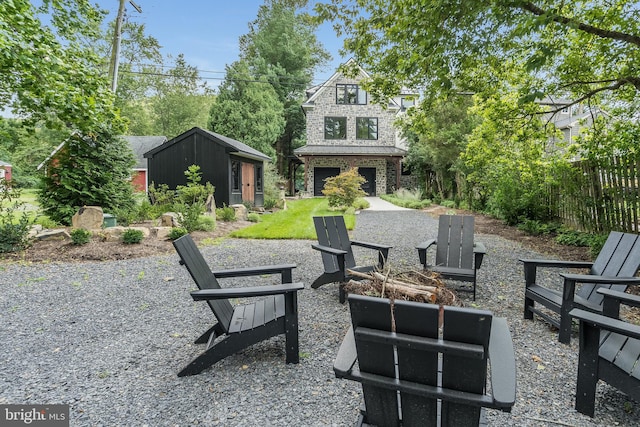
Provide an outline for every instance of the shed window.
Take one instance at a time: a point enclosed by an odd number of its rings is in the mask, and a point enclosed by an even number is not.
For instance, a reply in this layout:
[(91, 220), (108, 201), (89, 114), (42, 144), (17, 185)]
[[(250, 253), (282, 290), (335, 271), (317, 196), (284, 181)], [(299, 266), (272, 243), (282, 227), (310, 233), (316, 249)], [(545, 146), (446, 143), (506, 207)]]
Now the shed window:
[(257, 165), (259, 166), (256, 166), (256, 174), (255, 181), (256, 191), (258, 192), (262, 192), (263, 190), (263, 173), (262, 166)]
[(232, 184), (232, 190), (235, 191), (240, 191), (240, 170), (241, 170), (239, 161), (233, 161), (231, 162)]
[(347, 117), (325, 117), (324, 123), (325, 127), (325, 131), (324, 133), (325, 139), (346, 139), (347, 135), (346, 129), (347, 125)]

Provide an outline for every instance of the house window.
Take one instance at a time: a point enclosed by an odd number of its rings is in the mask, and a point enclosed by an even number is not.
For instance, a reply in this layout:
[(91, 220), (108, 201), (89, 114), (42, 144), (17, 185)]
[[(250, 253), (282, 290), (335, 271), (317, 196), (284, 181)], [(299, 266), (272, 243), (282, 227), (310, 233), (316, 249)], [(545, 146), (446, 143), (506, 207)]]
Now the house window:
[(347, 135), (346, 129), (347, 121), (347, 117), (325, 117), (325, 130), (324, 134), (326, 139), (346, 139)]
[(413, 106), (415, 105), (415, 99), (412, 97), (402, 97), (401, 100), (401, 107), (403, 110)]
[(256, 191), (258, 192), (262, 192), (263, 182), (263, 175), (262, 166), (256, 166), (256, 174), (255, 183)]
[(378, 118), (371, 118), (357, 117), (356, 120), (356, 139), (378, 140)]
[(240, 191), (240, 173), (241, 169), (239, 161), (233, 161), (231, 162), (232, 184), (232, 190), (235, 191)]
[(336, 84), (336, 104), (354, 104), (365, 105), (367, 102), (367, 95), (365, 90), (360, 89), (358, 85), (354, 84)]

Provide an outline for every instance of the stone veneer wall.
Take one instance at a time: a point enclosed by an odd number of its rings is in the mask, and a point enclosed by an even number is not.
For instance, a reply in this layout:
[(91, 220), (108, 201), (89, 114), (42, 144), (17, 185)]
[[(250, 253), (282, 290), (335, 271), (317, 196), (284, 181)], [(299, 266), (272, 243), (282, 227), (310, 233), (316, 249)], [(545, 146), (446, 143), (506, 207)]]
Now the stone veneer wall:
[(342, 173), (353, 167), (372, 167), (376, 168), (376, 194), (387, 194), (387, 167), (385, 159), (367, 159), (355, 157), (351, 158), (339, 157), (315, 157), (309, 160), (308, 181), (308, 188), (312, 191), (314, 180), (314, 168), (319, 167), (339, 167)]
[[(370, 103), (370, 95), (366, 105), (336, 104), (336, 84), (358, 84), (360, 79), (348, 79), (340, 76), (328, 87), (320, 92), (315, 100), (313, 108), (306, 110), (307, 145), (325, 145), (376, 146), (396, 146), (396, 129), (392, 126), (398, 110), (392, 109), (385, 110), (379, 105)], [(324, 117), (347, 117), (347, 139), (324, 139)], [(356, 139), (356, 117), (378, 118), (378, 140), (368, 140)]]

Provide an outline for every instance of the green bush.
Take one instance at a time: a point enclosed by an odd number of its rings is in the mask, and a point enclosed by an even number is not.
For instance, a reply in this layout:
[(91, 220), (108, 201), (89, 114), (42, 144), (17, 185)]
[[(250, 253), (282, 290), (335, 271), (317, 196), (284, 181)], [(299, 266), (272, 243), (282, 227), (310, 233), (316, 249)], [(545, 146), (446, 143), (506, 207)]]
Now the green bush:
[(169, 231), (168, 236), (171, 240), (175, 240), (189, 233), (188, 232), (184, 227), (174, 227)]
[(277, 205), (277, 199), (271, 198), (265, 198), (263, 205), (264, 209), (269, 210), (270, 210), (276, 207)]
[(370, 203), (366, 200), (363, 198), (357, 198), (353, 204), (353, 207), (357, 210), (359, 210), (366, 209), (370, 207)]
[(203, 215), (205, 211), (205, 207), (204, 203), (200, 202), (195, 202), (192, 204), (181, 203), (177, 203), (173, 206), (176, 213), (177, 213), (179, 218), (180, 224), (190, 232), (197, 230), (199, 223), (201, 215)]
[(336, 176), (327, 178), (322, 192), (328, 199), (329, 206), (336, 208), (347, 208), (352, 207), (357, 198), (366, 196), (366, 194), (362, 189), (362, 185), (367, 181), (358, 172), (358, 168), (352, 168), (347, 171), (343, 172)]
[(12, 188), (11, 183), (4, 179), (0, 179), (0, 253), (14, 252), (25, 249), (30, 244), (29, 233), (32, 222), (28, 213), (23, 210), (24, 204), (20, 199), (21, 193), (19, 189)]
[(144, 238), (144, 234), (141, 230), (133, 229), (126, 229), (122, 235), (122, 239), (125, 244), (135, 244), (140, 243), (143, 239)]
[(236, 216), (235, 209), (226, 205), (225, 205), (221, 208), (217, 208), (216, 211), (216, 219), (219, 220), (227, 222), (235, 221), (236, 220)]
[(70, 234), (73, 245), (82, 245), (87, 244), (91, 240), (92, 234), (89, 230), (82, 228), (76, 228), (71, 231)]
[(203, 215), (198, 218), (198, 222), (196, 228), (196, 230), (203, 231), (212, 231), (215, 229), (216, 225), (216, 221), (215, 217), (206, 215)]
[(256, 223), (260, 221), (260, 215), (257, 213), (253, 212), (248, 214), (248, 221)]
[(593, 239), (593, 236), (590, 234), (585, 232), (574, 230), (567, 230), (560, 233), (556, 238), (556, 242), (563, 245), (572, 246), (585, 247), (590, 246)]

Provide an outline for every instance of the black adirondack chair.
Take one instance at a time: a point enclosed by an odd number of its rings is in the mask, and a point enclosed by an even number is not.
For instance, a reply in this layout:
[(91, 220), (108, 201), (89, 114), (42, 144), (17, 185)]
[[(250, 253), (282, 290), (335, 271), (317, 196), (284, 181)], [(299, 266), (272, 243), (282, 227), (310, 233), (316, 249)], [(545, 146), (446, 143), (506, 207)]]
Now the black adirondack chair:
[[(312, 283), (311, 287), (316, 289), (325, 284), (339, 282), (339, 299), (341, 303), (345, 302), (344, 284), (352, 279), (359, 281), (358, 277), (350, 275), (347, 270), (362, 272), (369, 272), (377, 268), (380, 269), (384, 268), (391, 246), (352, 240), (350, 240), (343, 216), (313, 217), (318, 244), (312, 244), (312, 248), (321, 252), (324, 268), (324, 272)], [(378, 251), (378, 265), (356, 266), (352, 246), (357, 246)]]
[[(334, 363), (335, 377), (359, 381), (362, 385), (364, 399), (357, 425), (396, 426), (477, 426), (486, 422), (483, 408), (493, 408), (509, 412), (515, 403), (516, 383), (515, 358), (510, 332), (505, 319), (493, 317), (491, 312), (480, 310), (444, 306), (442, 333), (439, 332), (440, 307), (436, 305), (396, 300), (394, 306), (395, 332), (393, 327), (390, 300), (352, 294), (348, 296), (351, 311), (352, 325), (342, 343)], [(491, 394), (487, 393), (487, 362), (491, 363)]]
[[(197, 339), (195, 343), (207, 343), (205, 351), (185, 367), (178, 375), (181, 376), (197, 374), (218, 361), (245, 348), (274, 336), (284, 334), (286, 342), (286, 363), (299, 363), (297, 292), (305, 288), (302, 283), (292, 283), (292, 270), (296, 264), (288, 264), (228, 270), (211, 271), (204, 258), (189, 234), (173, 241), (174, 246), (181, 259), (180, 263), (185, 265), (199, 290), (190, 293), (194, 301), (206, 300), (218, 322)], [(266, 275), (264, 274), (281, 274), (281, 285), (273, 285), (222, 289), (218, 282), (217, 278)], [(233, 306), (228, 298), (247, 298), (249, 297), (266, 297), (249, 304)]]
[[(437, 239), (430, 239), (417, 246), (420, 262), (425, 268), (438, 273), (444, 278), (472, 283), (473, 301), (476, 297), (477, 272), (480, 268), (486, 251), (484, 244), (474, 241), (474, 217), (470, 215), (440, 215), (439, 219), (438, 234)], [(435, 263), (430, 266), (427, 260), (427, 251), (432, 245), (436, 245)], [(465, 287), (459, 290), (468, 291)]]
[[(580, 308), (598, 313), (602, 312), (603, 296), (595, 291), (600, 288), (607, 288), (623, 292), (631, 285), (640, 284), (640, 278), (634, 277), (640, 265), (640, 236), (631, 233), (611, 232), (599, 254), (594, 262), (568, 261), (536, 259), (521, 259), (524, 265), (525, 288), (524, 319), (533, 319), (534, 313), (559, 329), (558, 341), (566, 344), (570, 344), (572, 320), (569, 313), (574, 308)], [(536, 283), (537, 270), (542, 267), (551, 268), (589, 268), (589, 274), (575, 274), (561, 273), (560, 275), (564, 280), (562, 291), (542, 286)], [(549, 310), (547, 311), (537, 309), (536, 302)]]
[(580, 334), (579, 359), (575, 406), (576, 410), (593, 418), (595, 410), (595, 398), (597, 381), (601, 380), (625, 393), (636, 402), (640, 402), (640, 326), (628, 323), (618, 318), (621, 303), (629, 306), (640, 307), (640, 297), (608, 289), (598, 289), (597, 293), (604, 297), (604, 304), (603, 315), (580, 309), (572, 309), (570, 315), (580, 321)]

